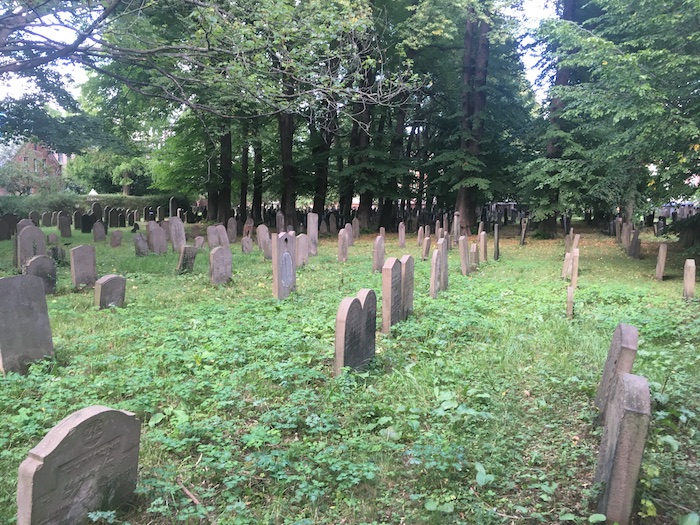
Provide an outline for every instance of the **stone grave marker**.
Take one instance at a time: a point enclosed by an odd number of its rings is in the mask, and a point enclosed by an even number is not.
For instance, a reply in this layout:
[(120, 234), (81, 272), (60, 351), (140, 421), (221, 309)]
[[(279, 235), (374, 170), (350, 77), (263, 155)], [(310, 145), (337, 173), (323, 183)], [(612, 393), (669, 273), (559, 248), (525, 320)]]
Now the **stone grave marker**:
[(269, 230), (266, 225), (260, 224), (256, 229), (256, 237), (258, 246), (261, 251), (264, 251), (264, 247), (267, 242), (271, 238)]
[(435, 227), (435, 232), (438, 238), (440, 238), (440, 235), (438, 235), (439, 230), (442, 228), (440, 220), (436, 220)]
[(81, 230), (82, 232), (82, 219), (83, 215), (81, 211), (75, 211), (73, 214), (73, 225), (76, 230)]
[(461, 235), (461, 223), (460, 225), (461, 217), (460, 212), (454, 212), (453, 218), (452, 229), (452, 238), (454, 243), (458, 245), (458, 240)]
[(94, 304), (101, 309), (112, 307), (124, 307), (126, 284), (126, 279), (122, 276), (113, 274), (109, 274), (102, 277), (95, 282), (95, 287)]
[(11, 240), (12, 236), (10, 226), (4, 218), (0, 217), (0, 241), (4, 241)]
[(95, 243), (100, 242), (104, 242), (106, 239), (106, 234), (103, 222), (97, 220), (92, 226), (93, 240)]
[(45, 212), (41, 214), (41, 226), (46, 227), (52, 226), (51, 225), (51, 215), (49, 212)]
[(694, 297), (695, 288), (696, 266), (694, 259), (686, 259), (684, 266), (684, 279), (683, 298), (690, 299)]
[(561, 277), (563, 279), (567, 279), (570, 274), (571, 262), (571, 253), (566, 251), (562, 268)]
[(165, 230), (154, 221), (149, 221), (147, 224), (147, 239), (149, 251), (158, 255), (162, 255), (167, 253), (167, 242)]
[(46, 255), (46, 244), (44, 235), (41, 229), (32, 225), (22, 228), (16, 236), (16, 266), (19, 268), (23, 267), (30, 258), (39, 255)]
[(227, 222), (226, 230), (227, 232), (227, 237), (230, 245), (236, 243), (238, 234), (238, 230), (237, 223), (235, 217), (230, 217)]
[(640, 254), (641, 242), (639, 238), (640, 233), (640, 229), (635, 229), (630, 240), (627, 252), (628, 256), (629, 256), (635, 259), (640, 259)]
[(441, 239), (444, 238), (444, 233), (445, 233), (443, 228), (439, 228), (436, 232), (437, 232), (436, 235), (437, 239)]
[(156, 209), (156, 221), (160, 223), (164, 221), (165, 219), (165, 211), (163, 207), (161, 206), (157, 206)]
[(447, 290), (449, 285), (449, 267), (448, 250), (447, 252), (448, 245), (448, 241), (443, 238), (437, 240), (437, 248), (441, 250), (441, 262), (442, 266), (440, 274), (440, 290)]
[(528, 223), (529, 222), (527, 218), (522, 218), (521, 221), (520, 243), (520, 246), (524, 246), (526, 243), (526, 238)]
[(296, 261), (296, 267), (298, 268), (306, 265), (308, 261), (310, 248), (309, 237), (305, 234), (301, 233), (296, 238), (296, 255), (295, 253)]
[(393, 325), (399, 322), (402, 318), (403, 313), (402, 300), (402, 280), (401, 263), (394, 256), (387, 259), (382, 268), (382, 333), (389, 334)]
[(477, 243), (472, 243), (469, 248), (469, 258), (471, 263), (471, 267), (472, 271), (477, 270), (479, 266), (479, 253)]
[(359, 369), (365, 366), (374, 358), (376, 341), (376, 307), (377, 301), (375, 292), (370, 289), (361, 289), (355, 297), (346, 298), (341, 301), (336, 317), (335, 334), (335, 351), (334, 376), (340, 375), (344, 367)]
[(91, 245), (81, 245), (70, 249), (70, 262), (72, 283), (76, 289), (82, 286), (89, 287), (93, 287), (97, 279), (96, 274), (96, 264), (95, 247)]
[(33, 210), (29, 213), (28, 217), (34, 224), (35, 226), (39, 226), (41, 217), (39, 213)]
[(172, 238), (171, 227), (172, 224), (169, 219), (168, 220), (164, 220), (159, 223), (160, 226), (163, 230), (165, 234), (166, 242), (170, 242)]
[(430, 255), (431, 239), (430, 235), (427, 235), (423, 240), (421, 255), (421, 259), (424, 260), (428, 259)]
[(338, 233), (337, 216), (336, 214), (332, 213), (331, 213), (328, 220), (329, 220), (329, 231), (331, 235), (335, 235)]
[(95, 222), (94, 216), (91, 214), (83, 214), (80, 221), (81, 227), (81, 233), (91, 233)]
[(149, 252), (148, 242), (145, 236), (141, 233), (134, 234), (133, 240), (135, 251), (136, 256), (139, 257), (147, 256)]
[(114, 248), (115, 247), (120, 247), (122, 242), (123, 237), (123, 233), (120, 231), (116, 230), (111, 232), (110, 237), (110, 246)]
[(384, 238), (380, 235), (376, 237), (373, 248), (372, 272), (382, 272), (385, 260), (385, 247)]
[[(25, 227), (31, 226), (33, 227), (35, 226), (33, 222), (29, 219), (21, 219), (14, 224), (14, 233), (17, 234), (22, 231)], [(11, 230), (13, 228), (12, 223), (10, 223)]]
[(344, 227), (338, 234), (338, 262), (347, 262), (348, 258), (348, 236), (347, 231)]
[(9, 225), (11, 235), (17, 235), (17, 226), (20, 221), (19, 216), (13, 213), (6, 213), (2, 215), (2, 219)]
[(35, 275), (19, 275), (0, 279), (0, 373), (16, 372), (26, 374), (29, 363), (54, 355), (54, 351), (43, 280)]
[(657, 260), (655, 275), (655, 279), (659, 281), (663, 281), (666, 262), (667, 257), (668, 243), (661, 243), (659, 246), (659, 250)]
[(482, 231), (479, 235), (478, 239), (479, 241), (479, 259), (480, 263), (487, 261), (487, 236), (486, 232)]
[(414, 286), (414, 271), (415, 265), (414, 258), (410, 255), (403, 255), (400, 260), (401, 268), (402, 296), (401, 300), (402, 306), (402, 314), (401, 319), (404, 320), (413, 312)]
[[(215, 226), (215, 230), (218, 236), (219, 245), (224, 247), (228, 249), (230, 246), (228, 235), (226, 228), (223, 224), (218, 224)], [(184, 232), (184, 225), (183, 230)]]
[(285, 218), (284, 214), (280, 211), (278, 211), (275, 216), (276, 222), (276, 229), (277, 233), (282, 233), (286, 231), (285, 224)]
[(328, 232), (328, 227), (326, 222), (327, 221), (322, 219), (320, 222), (319, 231), (319, 235), (324, 235), (322, 236), (328, 235), (329, 231)]
[(437, 298), (441, 284), (442, 260), (441, 262), (442, 253), (440, 249), (436, 248), (432, 254), (430, 274), (430, 297), (434, 299)]
[(499, 232), (499, 224), (495, 222), (494, 227), (494, 261), (498, 261), (500, 257)]
[(574, 296), (575, 288), (572, 286), (567, 286), (567, 296), (566, 311), (567, 319), (572, 319), (574, 315)]
[(275, 299), (282, 300), (289, 296), (290, 293), (295, 290), (296, 284), (296, 266), (295, 262), (296, 244), (295, 232), (285, 232), (276, 234), (272, 240), (273, 282), (273, 295)]
[(52, 257), (45, 255), (37, 255), (27, 260), (22, 269), (22, 274), (36, 276), (42, 279), (45, 294), (51, 294), (55, 292), (57, 279), (56, 268), (56, 263)]
[(217, 246), (210, 251), (209, 256), (210, 267), (209, 272), (210, 284), (215, 285), (225, 284), (231, 279), (232, 273), (232, 255), (229, 248), (221, 246)]
[(637, 328), (631, 325), (621, 323), (616, 326), (603, 370), (602, 377), (598, 387), (594, 403), (599, 410), (598, 423), (602, 424), (605, 420), (609, 398), (613, 389), (616, 376), (622, 373), (631, 373), (636, 355), (638, 344), (638, 332)]
[(620, 216), (615, 219), (615, 231), (616, 241), (621, 243), (622, 241), (622, 232), (623, 220)]
[(136, 211), (130, 211), (127, 215), (127, 225), (130, 226), (134, 226), (137, 220), (136, 217)]
[(624, 525), (630, 525), (636, 488), (651, 416), (650, 409), (651, 402), (648, 382), (645, 378), (627, 373), (619, 373), (616, 378), (609, 400), (594, 479), (594, 483), (601, 483), (605, 486), (598, 504), (598, 512), (606, 516), (606, 523)]
[(123, 210), (122, 212), (121, 209), (118, 214), (118, 227), (122, 228), (126, 227), (126, 215)]
[(469, 242), (467, 236), (460, 236), (458, 242), (460, 258), (461, 271), (464, 276), (471, 274), (471, 266), (469, 254)]
[[(351, 225), (353, 239), (359, 239), (360, 237), (360, 223), (359, 219), (357, 217), (353, 218)], [(354, 243), (350, 244), (353, 245)]]
[(54, 525), (70, 525), (87, 522), (89, 512), (111, 510), (126, 503), (131, 499), (136, 486), (141, 422), (132, 413), (101, 406), (91, 406), (73, 413), (60, 422), (32, 449), (19, 467), (17, 494), (17, 525), (49, 524)]
[(406, 231), (405, 223), (403, 221), (399, 223), (398, 230), (399, 244), (399, 248), (405, 248), (405, 243), (406, 243), (405, 239)]
[(312, 256), (316, 256), (318, 252), (319, 218), (317, 214), (312, 212), (307, 214), (307, 224), (309, 255)]
[(477, 236), (480, 236), (484, 231), (484, 221), (480, 221), (478, 227)]
[[(206, 240), (203, 236), (196, 236), (194, 239), (194, 245), (197, 250), (198, 250), (202, 249)], [(251, 247), (252, 245), (252, 239), (251, 241)]]
[(178, 209), (177, 202), (174, 196), (169, 199), (169, 207), (168, 205), (169, 211), (169, 217), (172, 217), (177, 215), (177, 207)]
[(570, 277), (571, 285), (574, 289), (577, 288), (577, 282), (579, 267), (579, 262), (580, 252), (578, 248), (572, 249), (571, 260), (570, 269), (571, 267), (571, 273)]
[(47, 244), (52, 245), (58, 244), (59, 240), (59, 236), (54, 233), (51, 233), (47, 235), (46, 242)]
[(424, 227), (422, 226), (421, 225), (418, 229), (417, 238), (417, 246), (422, 248), (423, 242), (423, 241), (425, 237)]
[(344, 228), (346, 232), (348, 248), (354, 245), (354, 237), (353, 228), (351, 223), (346, 223)]
[(386, 231), (385, 227), (380, 227), (379, 233), (381, 237), (386, 238)]
[(119, 212), (117, 208), (111, 208), (109, 211), (108, 220), (108, 224), (110, 228), (115, 228), (119, 227)]
[(179, 254), (181, 253), (181, 249), (186, 243), (185, 227), (181, 219), (175, 216), (171, 216), (169, 219), (171, 238), (173, 251)]
[(57, 211), (53, 211), (52, 213), (51, 211), (51, 226), (57, 226), (58, 224), (58, 213)]
[(447, 212), (446, 211), (443, 215), (443, 220), (442, 225), (443, 229), (445, 232), (449, 232), (449, 216)]
[(248, 218), (244, 223), (242, 236), (245, 237), (252, 237), (252, 235), (254, 228), (254, 222), (252, 218)]
[(253, 249), (252, 237), (248, 236), (243, 236), (241, 242), (241, 247), (242, 253), (247, 254), (251, 253)]

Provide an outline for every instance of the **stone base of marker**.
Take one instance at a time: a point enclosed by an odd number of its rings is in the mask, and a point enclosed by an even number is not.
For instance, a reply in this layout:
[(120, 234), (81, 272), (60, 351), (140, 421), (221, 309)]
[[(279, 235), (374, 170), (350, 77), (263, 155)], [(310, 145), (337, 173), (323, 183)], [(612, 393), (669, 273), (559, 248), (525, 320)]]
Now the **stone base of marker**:
[(123, 307), (125, 299), (126, 280), (123, 276), (111, 274), (102, 277), (96, 281), (94, 293), (94, 304), (101, 309), (113, 307)]
[(374, 358), (376, 341), (376, 309), (377, 301), (375, 292), (370, 289), (361, 289), (355, 297), (346, 298), (341, 301), (336, 317), (335, 334), (335, 351), (334, 376), (340, 375), (345, 367), (359, 369), (366, 365)]
[(69, 525), (87, 522), (89, 512), (115, 509), (131, 500), (137, 479), (140, 430), (141, 422), (131, 413), (100, 406), (91, 406), (71, 414), (54, 427), (29, 454), (19, 467), (17, 493), (17, 525), (49, 524), (54, 525)]

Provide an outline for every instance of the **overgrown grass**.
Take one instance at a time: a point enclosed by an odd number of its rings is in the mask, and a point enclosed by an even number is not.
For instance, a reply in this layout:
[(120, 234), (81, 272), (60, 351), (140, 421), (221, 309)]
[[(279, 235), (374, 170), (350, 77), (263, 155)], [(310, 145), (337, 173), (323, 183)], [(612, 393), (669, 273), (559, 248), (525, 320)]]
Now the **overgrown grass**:
[[(387, 239), (387, 256), (411, 253), (416, 259), (415, 315), (395, 327), (389, 337), (377, 335), (377, 358), (367, 370), (331, 377), (335, 315), (341, 299), (369, 286), (381, 294), (381, 276), (371, 273), (372, 236), (366, 235), (350, 249), (349, 263), (337, 264), (335, 240), (322, 240), (319, 255), (297, 274), (297, 292), (281, 303), (271, 297), (272, 266), (258, 253), (242, 255), (239, 244), (233, 245), (233, 280), (228, 286), (210, 287), (206, 252), (199, 252), (193, 275), (175, 275), (176, 255), (135, 258), (128, 230), (122, 247), (97, 246), (98, 274), (119, 273), (127, 277), (127, 307), (97, 311), (90, 291), (72, 292), (68, 266), (60, 267), (58, 295), (47, 297), (57, 358), (33, 365), (27, 377), (11, 374), (0, 380), (0, 523), (14, 523), (17, 468), (27, 453), (59, 420), (77, 409), (96, 403), (134, 412), (143, 421), (138, 495), (131, 507), (100, 515), (102, 522), (140, 524), (193, 523), (243, 524), (382, 523), (587, 523), (595, 491), (592, 481), (600, 435), (592, 402), (613, 331), (620, 321), (638, 326), (641, 336), (634, 372), (648, 377), (653, 391), (653, 417), (639, 487), (641, 524), (672, 523), (700, 507), (700, 468), (697, 461), (700, 360), (699, 302), (682, 300), (682, 257), (671, 247), (665, 282), (653, 282), (655, 251), (646, 244), (642, 261), (631, 260), (608, 238), (583, 232), (575, 320), (565, 318), (566, 283), (559, 279), (564, 241), (533, 241), (519, 248), (515, 234), (502, 242), (500, 262), (488, 262), (472, 277), (460, 276), (457, 250), (450, 252), (450, 288), (435, 301), (428, 298), (429, 262), (422, 262), (413, 240), (401, 251), (394, 235)], [(0, 276), (13, 274), (11, 242), (0, 243)], [(91, 241), (90, 235), (74, 234), (71, 246)], [(202, 503), (195, 505), (183, 486)]]

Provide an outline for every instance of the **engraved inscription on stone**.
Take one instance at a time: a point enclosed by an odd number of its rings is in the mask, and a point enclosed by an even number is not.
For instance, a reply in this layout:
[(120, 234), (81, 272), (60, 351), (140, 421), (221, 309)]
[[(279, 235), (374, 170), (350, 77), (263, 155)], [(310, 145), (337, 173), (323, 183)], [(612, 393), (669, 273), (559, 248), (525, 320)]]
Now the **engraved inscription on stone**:
[(280, 268), (282, 286), (286, 288), (290, 286), (294, 279), (294, 273), (293, 262), (291, 256), (288, 252), (284, 252), (281, 257)]

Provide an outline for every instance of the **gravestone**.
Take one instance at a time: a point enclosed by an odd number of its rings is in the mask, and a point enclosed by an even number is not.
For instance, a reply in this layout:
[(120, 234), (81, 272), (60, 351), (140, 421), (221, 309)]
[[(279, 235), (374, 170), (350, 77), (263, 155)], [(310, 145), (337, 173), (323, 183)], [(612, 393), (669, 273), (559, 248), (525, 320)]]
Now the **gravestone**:
[(431, 239), (430, 235), (427, 235), (423, 240), (422, 248), (421, 253), (421, 259), (424, 260), (428, 259), (430, 255)]
[(344, 227), (338, 234), (338, 262), (347, 262), (348, 258), (348, 236), (347, 231)]
[(385, 246), (384, 239), (381, 235), (376, 237), (373, 248), (372, 272), (382, 272), (385, 260)]
[(125, 212), (120, 210), (118, 214), (118, 227), (122, 228), (126, 227), (126, 216)]
[(127, 215), (127, 225), (130, 226), (134, 226), (137, 220), (136, 217), (136, 211), (130, 211)]
[(70, 249), (70, 262), (72, 283), (76, 289), (82, 286), (89, 287), (93, 287), (97, 279), (96, 274), (96, 264), (95, 247), (91, 245), (81, 245)]
[(221, 246), (217, 246), (210, 251), (209, 256), (210, 267), (209, 272), (210, 284), (214, 285), (218, 285), (226, 283), (231, 279), (232, 273), (232, 255), (229, 248)]
[(125, 298), (126, 280), (123, 276), (113, 274), (109, 274), (102, 277), (95, 282), (95, 287), (94, 304), (101, 309), (112, 307), (123, 307)]
[(478, 236), (479, 246), (479, 258), (480, 264), (487, 261), (487, 233), (482, 231)]
[(575, 288), (572, 286), (567, 286), (567, 294), (566, 313), (567, 319), (573, 319), (574, 313), (574, 296)]
[(405, 255), (400, 258), (401, 270), (402, 294), (401, 302), (402, 304), (402, 314), (401, 319), (404, 320), (413, 312), (414, 286), (414, 269), (415, 265), (414, 258), (410, 255)]
[(417, 246), (421, 248), (422, 248), (423, 242), (423, 241), (425, 237), (424, 227), (420, 226), (418, 229), (417, 238)]
[(382, 238), (385, 238), (386, 236), (386, 232), (385, 227), (380, 227), (379, 234)]
[(594, 479), (594, 483), (602, 483), (604, 488), (598, 504), (598, 512), (605, 515), (607, 524), (630, 525), (635, 496), (635, 492), (642, 460), (651, 415), (650, 408), (651, 403), (649, 385), (645, 378), (627, 373), (620, 373), (616, 377), (608, 405)]
[(640, 254), (641, 242), (639, 238), (640, 233), (640, 229), (635, 229), (630, 240), (627, 252), (628, 256), (629, 256), (635, 259), (640, 259)]
[(133, 238), (133, 241), (135, 249), (135, 256), (140, 257), (147, 256), (149, 252), (148, 242), (145, 236), (141, 233), (136, 233)]
[(181, 253), (181, 249), (186, 243), (185, 227), (181, 219), (175, 216), (171, 216), (169, 219), (171, 240), (172, 242), (172, 247), (174, 252), (179, 254)]
[(41, 226), (46, 227), (50, 227), (51, 225), (51, 213), (47, 212), (45, 212), (41, 214)]
[(73, 214), (73, 225), (76, 230), (81, 230), (82, 232), (82, 219), (83, 215), (81, 211), (75, 211)]
[(103, 222), (97, 220), (92, 226), (93, 240), (95, 243), (100, 242), (104, 242), (106, 239), (106, 234)]
[(269, 238), (263, 242), (262, 250), (263, 252), (264, 260), (272, 260), (272, 238)]
[(668, 243), (661, 243), (659, 246), (659, 250), (657, 260), (655, 275), (655, 279), (659, 281), (663, 281), (666, 261), (667, 257)]
[(277, 233), (272, 239), (273, 288), (273, 295), (275, 299), (282, 300), (289, 296), (290, 293), (295, 290), (296, 282), (296, 266), (295, 262), (296, 246), (296, 240), (294, 232)]
[(161, 221), (159, 224), (164, 231), (165, 233), (166, 243), (171, 241), (172, 238), (171, 225), (172, 224), (169, 219), (167, 220)]
[(622, 229), (622, 245), (625, 250), (629, 250), (631, 243), (632, 229), (632, 225), (629, 223), (624, 223)]
[(83, 214), (80, 221), (81, 227), (81, 233), (91, 233), (95, 222), (95, 217), (91, 214)]
[(439, 228), (437, 231), (436, 235), (437, 239), (441, 239), (444, 238), (444, 234), (445, 232), (443, 228)]
[(197, 250), (198, 250), (202, 249), (206, 241), (204, 237), (202, 236), (198, 236), (194, 238), (194, 245)]
[(110, 246), (114, 248), (116, 247), (120, 247), (122, 242), (123, 237), (123, 233), (120, 231), (112, 231), (110, 235)]
[(0, 217), (0, 241), (6, 241), (11, 240), (12, 237), (10, 225), (8, 223), (4, 218)]
[(336, 214), (331, 213), (329, 217), (329, 231), (331, 235), (335, 235), (338, 233), (337, 218)]
[[(355, 239), (359, 239), (360, 237), (360, 222), (359, 220), (356, 216), (352, 221), (351, 226), (352, 230), (352, 234), (353, 240)], [(350, 246), (354, 245), (354, 241)]]
[(28, 217), (33, 223), (35, 226), (39, 226), (41, 217), (39, 213), (33, 210), (29, 213)]
[(449, 269), (448, 265), (449, 263), (447, 247), (448, 249), (448, 241), (443, 238), (437, 241), (437, 248), (441, 250), (441, 258), (442, 268), (440, 274), (440, 290), (447, 290), (449, 283)]
[(95, 217), (100, 219), (101, 220), (103, 216), (103, 209), (99, 202), (93, 202), (91, 205), (91, 212)]
[(405, 248), (405, 224), (404, 222), (400, 222), (398, 227), (399, 247), (400, 248)]
[(51, 214), (51, 226), (57, 226), (58, 224), (58, 213), (57, 211), (53, 211)]
[(571, 252), (566, 252), (565, 255), (563, 264), (562, 268), (561, 277), (562, 279), (566, 279), (569, 277), (570, 273), (571, 263), (572, 263), (571, 258)]
[(402, 302), (402, 294), (401, 263), (394, 256), (387, 259), (382, 268), (382, 333), (389, 334), (392, 326), (400, 321), (403, 313)]
[(286, 231), (285, 224), (285, 218), (284, 214), (280, 211), (279, 210), (276, 214), (276, 229), (277, 233), (282, 233)]
[(171, 197), (169, 200), (169, 217), (173, 217), (177, 215), (177, 207), (178, 209), (177, 203), (175, 197)]
[(696, 268), (695, 259), (686, 259), (684, 266), (684, 280), (683, 297), (687, 299), (692, 299), (694, 296), (695, 286)]
[[(22, 231), (25, 227), (31, 226), (33, 227), (35, 226), (33, 222), (29, 219), (21, 219), (14, 224), (14, 233), (17, 234)], [(13, 228), (12, 223), (10, 223), (11, 230)]]
[(484, 232), (484, 221), (480, 221), (478, 227), (477, 236), (480, 236), (482, 232), (483, 234)]
[(54, 233), (51, 233), (47, 235), (46, 242), (47, 244), (52, 245), (58, 244), (59, 240), (59, 236)]
[(140, 422), (132, 413), (101, 406), (91, 406), (73, 413), (60, 422), (32, 449), (19, 467), (17, 493), (17, 525), (33, 525), (37, 524), (68, 525), (88, 522), (88, 513), (95, 511), (110, 511), (126, 503), (132, 498), (137, 480), (140, 428)]
[(478, 248), (477, 243), (472, 243), (469, 248), (469, 259), (471, 263), (471, 270), (474, 271), (478, 269), (479, 265), (479, 252)]
[(299, 234), (296, 238), (296, 250), (295, 259), (296, 267), (298, 268), (306, 265), (308, 261), (309, 257), (309, 249), (310, 245), (308, 236), (305, 234)]
[(252, 235), (254, 228), (254, 222), (252, 218), (248, 218), (244, 223), (242, 236), (245, 237), (252, 237)]
[(44, 235), (41, 229), (32, 225), (23, 228), (16, 236), (16, 266), (19, 268), (23, 267), (30, 258), (39, 255), (46, 255), (46, 244)]
[(460, 263), (462, 275), (466, 276), (471, 273), (471, 266), (469, 254), (469, 242), (467, 236), (460, 236), (458, 242), (459, 251), (460, 257)]
[(526, 238), (528, 223), (529, 222), (527, 218), (522, 218), (521, 221), (520, 243), (520, 246), (524, 246), (526, 243)]
[(243, 238), (242, 236), (241, 247), (242, 253), (247, 254), (252, 252), (253, 248), (252, 238), (249, 236), (244, 236)]
[(346, 223), (344, 229), (346, 233), (348, 247), (350, 247), (354, 245), (354, 237), (353, 228), (351, 223)]
[(500, 257), (499, 232), (499, 224), (495, 222), (494, 227), (494, 261), (498, 261)]
[(432, 253), (430, 273), (430, 297), (434, 299), (437, 298), (441, 285), (442, 259), (442, 253), (441, 249), (437, 248)]
[(328, 228), (327, 224), (325, 220), (321, 220), (320, 222), (319, 231), (319, 235), (324, 235), (322, 236), (328, 235)]
[(602, 377), (598, 387), (594, 403), (599, 411), (598, 422), (601, 425), (605, 420), (609, 398), (613, 389), (616, 376), (622, 373), (632, 373), (633, 365), (636, 356), (638, 344), (638, 331), (636, 327), (623, 323), (619, 323), (614, 332), (603, 370)]
[(149, 221), (147, 224), (147, 239), (149, 251), (158, 255), (161, 255), (167, 253), (167, 242), (165, 230), (154, 221)]
[(165, 211), (163, 207), (161, 206), (157, 206), (156, 209), (156, 221), (160, 223), (164, 221), (165, 219)]
[(226, 228), (223, 224), (216, 224), (215, 227), (215, 231), (218, 236), (219, 245), (228, 249), (230, 248), (230, 245), (228, 235)]
[(26, 275), (30, 275), (38, 277), (42, 279), (45, 294), (51, 294), (55, 292), (57, 279), (56, 268), (56, 264), (53, 258), (46, 255), (38, 255), (28, 259), (22, 269), (22, 273)]
[(449, 232), (449, 216), (447, 212), (446, 211), (443, 215), (443, 220), (442, 225), (443, 229), (446, 233)]
[(17, 226), (20, 220), (19, 216), (13, 213), (5, 213), (2, 218), (9, 226), (11, 235), (17, 235)]
[(270, 233), (268, 228), (265, 224), (260, 224), (256, 229), (256, 239), (260, 250), (264, 252), (264, 247), (266, 243), (270, 240)]
[(307, 213), (307, 224), (309, 255), (312, 256), (316, 256), (318, 252), (319, 218), (317, 213)]
[(39, 277), (32, 275), (20, 275), (0, 279), (0, 373), (17, 372), (25, 375), (30, 362), (53, 356), (54, 351), (43, 280)]
[(335, 331), (335, 347), (334, 376), (339, 376), (345, 367), (359, 369), (365, 366), (374, 358), (376, 341), (376, 307), (377, 301), (375, 292), (370, 289), (361, 289), (356, 297), (344, 298), (340, 303), (336, 318)]
[(108, 220), (108, 224), (110, 228), (115, 228), (119, 227), (119, 213), (118, 209), (112, 207), (109, 211)]
[[(436, 235), (437, 235), (439, 231), (442, 227), (441, 225), (441, 221), (439, 220), (437, 220), (435, 224), (435, 231)], [(439, 234), (438, 237), (439, 238), (440, 238)]]
[(228, 219), (226, 228), (229, 244), (233, 244), (236, 243), (237, 239), (238, 232), (237, 223), (234, 217)]
[(572, 249), (570, 269), (571, 267), (571, 273), (570, 277), (571, 285), (574, 289), (577, 287), (577, 282), (579, 267), (579, 259), (580, 253), (579, 249)]
[(458, 241), (461, 236), (461, 223), (460, 225), (461, 217), (460, 212), (454, 212), (453, 218), (452, 231), (452, 238), (454, 243), (458, 245)]

